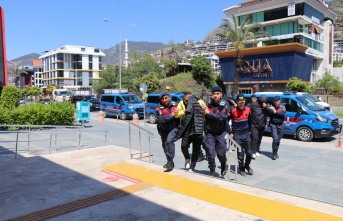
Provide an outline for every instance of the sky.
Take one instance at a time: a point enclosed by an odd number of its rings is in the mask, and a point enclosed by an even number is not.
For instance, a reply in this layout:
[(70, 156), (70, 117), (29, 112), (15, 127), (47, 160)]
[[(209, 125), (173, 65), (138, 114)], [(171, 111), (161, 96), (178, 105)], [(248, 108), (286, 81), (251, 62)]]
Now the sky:
[[(55, 49), (64, 45), (76, 45), (89, 46), (104, 49), (108, 49), (114, 46), (122, 40), (135, 41), (160, 42), (167, 44), (171, 42), (182, 43), (187, 40), (203, 41), (206, 35), (218, 27), (225, 16), (223, 10), (245, 0), (175, 0), (169, 1), (161, 0), (59, 0), (0, 0), (0, 7), (4, 9), (5, 21), (5, 30), (7, 61), (32, 53), (41, 54), (45, 51)], [(108, 19), (111, 23), (105, 22), (104, 19)], [(131, 23), (136, 26), (130, 27)]]

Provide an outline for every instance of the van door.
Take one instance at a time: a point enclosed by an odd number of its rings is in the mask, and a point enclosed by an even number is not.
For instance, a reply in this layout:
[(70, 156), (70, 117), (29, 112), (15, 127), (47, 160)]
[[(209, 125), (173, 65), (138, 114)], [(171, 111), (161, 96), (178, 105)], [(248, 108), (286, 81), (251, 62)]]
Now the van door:
[(114, 108), (115, 114), (116, 115), (120, 115), (121, 112), (123, 108), (124, 103), (123, 99), (119, 96), (115, 96)]
[(281, 102), (280, 103), (285, 107), (286, 111), (285, 117), (284, 120), (285, 127), (284, 128), (284, 133), (287, 134), (295, 134), (300, 122), (304, 120), (303, 116), (297, 112), (299, 106), (301, 106), (299, 103), (291, 98), (281, 98)]

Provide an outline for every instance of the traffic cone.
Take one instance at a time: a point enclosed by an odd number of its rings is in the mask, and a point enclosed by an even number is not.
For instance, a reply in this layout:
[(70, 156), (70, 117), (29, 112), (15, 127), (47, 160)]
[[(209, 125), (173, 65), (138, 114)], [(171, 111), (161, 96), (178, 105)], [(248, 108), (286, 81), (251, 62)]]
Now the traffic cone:
[(338, 143), (337, 148), (342, 148), (342, 134), (340, 134)]
[(118, 115), (117, 113), (116, 120), (116, 121), (120, 120), (118, 119)]

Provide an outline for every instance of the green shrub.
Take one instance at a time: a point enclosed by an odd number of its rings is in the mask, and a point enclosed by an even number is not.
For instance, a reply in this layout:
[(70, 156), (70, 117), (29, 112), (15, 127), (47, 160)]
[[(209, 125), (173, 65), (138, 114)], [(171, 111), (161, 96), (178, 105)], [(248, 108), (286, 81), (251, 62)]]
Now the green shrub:
[(2, 106), (9, 109), (13, 109), (19, 106), (19, 102), (21, 97), (21, 93), (19, 89), (17, 87), (13, 86), (6, 86), (4, 87), (3, 87), (0, 99), (0, 102), (1, 106)]

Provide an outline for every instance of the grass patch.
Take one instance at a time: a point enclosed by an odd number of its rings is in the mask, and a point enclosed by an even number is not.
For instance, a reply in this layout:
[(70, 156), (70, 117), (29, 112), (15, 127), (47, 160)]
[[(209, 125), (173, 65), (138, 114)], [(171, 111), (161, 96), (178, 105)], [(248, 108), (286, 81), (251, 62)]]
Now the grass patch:
[(343, 111), (333, 111), (334, 114), (338, 117), (343, 117)]
[(167, 86), (171, 87), (169, 91), (172, 92), (190, 92), (199, 96), (200, 96), (202, 91), (203, 87), (197, 84), (196, 82), (192, 77), (191, 73), (187, 73), (181, 73), (175, 76), (170, 77), (163, 79), (159, 80), (164, 90)]

